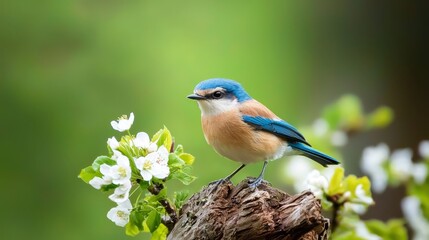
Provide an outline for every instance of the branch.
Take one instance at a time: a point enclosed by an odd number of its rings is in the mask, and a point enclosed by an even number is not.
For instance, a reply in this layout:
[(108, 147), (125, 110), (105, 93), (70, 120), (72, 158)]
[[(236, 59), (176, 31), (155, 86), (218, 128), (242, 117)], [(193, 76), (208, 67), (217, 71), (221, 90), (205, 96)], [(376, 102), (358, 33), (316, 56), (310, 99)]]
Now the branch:
[(329, 227), (329, 220), (321, 216), (321, 203), (311, 192), (306, 191), (296, 195), (292, 196), (270, 186), (264, 182), (255, 191), (248, 187), (246, 179), (234, 187), (230, 181), (219, 185), (212, 184), (206, 187), (191, 197), (181, 210), (179, 220), (169, 235), (167, 239), (244, 239), (248, 240), (257, 239), (327, 239), (327, 234)]
[[(165, 199), (159, 199), (158, 201), (164, 208), (169, 217), (170, 218), (164, 219), (162, 220), (163, 224), (167, 226), (170, 232), (171, 231), (178, 220), (177, 216), (176, 211), (172, 205)], [(148, 187), (148, 191), (154, 195), (158, 195), (164, 187), (164, 185), (160, 183), (154, 183), (154, 184)]]

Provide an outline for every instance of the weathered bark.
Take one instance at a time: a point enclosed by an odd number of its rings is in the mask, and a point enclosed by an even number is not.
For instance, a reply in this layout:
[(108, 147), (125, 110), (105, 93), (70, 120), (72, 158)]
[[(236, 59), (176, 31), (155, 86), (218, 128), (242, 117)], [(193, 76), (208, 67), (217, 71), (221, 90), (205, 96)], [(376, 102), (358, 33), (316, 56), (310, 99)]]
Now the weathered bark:
[(263, 182), (255, 191), (248, 187), (246, 179), (234, 187), (230, 181), (219, 185), (212, 184), (206, 187), (191, 197), (181, 210), (179, 220), (169, 235), (167, 239), (184, 239), (188, 240), (197, 239), (271, 239), (276, 240), (285, 239), (326, 239), (330, 221), (322, 216), (320, 202), (312, 193), (307, 191), (291, 196)]

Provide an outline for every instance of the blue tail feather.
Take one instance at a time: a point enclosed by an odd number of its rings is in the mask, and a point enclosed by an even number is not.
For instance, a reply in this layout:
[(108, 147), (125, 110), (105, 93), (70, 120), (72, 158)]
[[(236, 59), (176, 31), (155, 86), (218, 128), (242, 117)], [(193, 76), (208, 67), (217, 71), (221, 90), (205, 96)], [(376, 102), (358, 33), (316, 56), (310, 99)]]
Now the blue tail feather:
[(291, 149), (297, 150), (301, 154), (313, 160), (326, 167), (328, 165), (334, 165), (339, 164), (339, 161), (305, 144), (301, 142), (294, 142), (288, 144), (293, 148)]

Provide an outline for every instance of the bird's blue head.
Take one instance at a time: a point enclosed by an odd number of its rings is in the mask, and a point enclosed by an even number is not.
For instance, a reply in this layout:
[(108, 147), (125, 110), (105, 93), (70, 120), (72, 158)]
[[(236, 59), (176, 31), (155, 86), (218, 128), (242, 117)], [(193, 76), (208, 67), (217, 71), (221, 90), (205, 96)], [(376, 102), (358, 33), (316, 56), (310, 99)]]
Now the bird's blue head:
[(205, 80), (201, 82), (195, 87), (193, 96), (194, 95), (198, 96), (196, 98), (192, 98), (192, 95), (188, 96), (189, 98), (198, 100), (209, 99), (219, 99), (223, 98), (232, 99), (236, 99), (239, 103), (252, 99), (247, 93), (241, 85), (241, 84), (235, 81), (227, 79), (219, 78), (214, 78), (212, 79)]
[(252, 99), (243, 88), (239, 83), (232, 80), (219, 78), (215, 78), (213, 79), (209, 79), (201, 82), (194, 88), (194, 93), (188, 96), (189, 99), (197, 100), (203, 115), (216, 115), (230, 110), (238, 107), (242, 103)]

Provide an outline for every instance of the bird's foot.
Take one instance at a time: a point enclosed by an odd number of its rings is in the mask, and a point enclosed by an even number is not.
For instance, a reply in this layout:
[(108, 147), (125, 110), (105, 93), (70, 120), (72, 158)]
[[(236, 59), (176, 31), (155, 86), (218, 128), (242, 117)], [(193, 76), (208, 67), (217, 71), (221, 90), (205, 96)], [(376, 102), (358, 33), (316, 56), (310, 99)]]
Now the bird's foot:
[(223, 179), (216, 180), (209, 183), (208, 186), (213, 185), (215, 185), (215, 188), (219, 187), (218, 186), (227, 182), (230, 182), (230, 179), (228, 178), (221, 178)]
[(248, 182), (248, 186), (253, 190), (254, 190), (264, 181), (262, 177), (259, 177), (255, 179), (249, 179)]
[(224, 184), (230, 182), (230, 179), (228, 178), (225, 178), (217, 180), (211, 182), (208, 184), (208, 188), (211, 188), (210, 193), (216, 192), (219, 188), (219, 186)]

